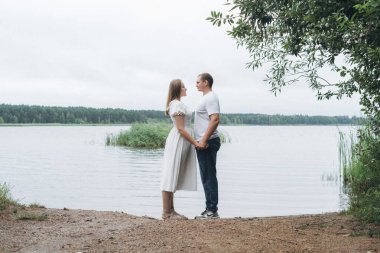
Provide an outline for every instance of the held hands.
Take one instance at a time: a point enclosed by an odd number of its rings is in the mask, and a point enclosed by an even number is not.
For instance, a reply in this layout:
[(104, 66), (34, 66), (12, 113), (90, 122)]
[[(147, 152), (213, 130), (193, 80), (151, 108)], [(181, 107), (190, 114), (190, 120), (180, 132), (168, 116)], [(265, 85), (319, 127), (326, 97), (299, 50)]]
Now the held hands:
[(208, 144), (204, 141), (195, 141), (195, 148), (199, 150), (203, 150), (208, 148)]

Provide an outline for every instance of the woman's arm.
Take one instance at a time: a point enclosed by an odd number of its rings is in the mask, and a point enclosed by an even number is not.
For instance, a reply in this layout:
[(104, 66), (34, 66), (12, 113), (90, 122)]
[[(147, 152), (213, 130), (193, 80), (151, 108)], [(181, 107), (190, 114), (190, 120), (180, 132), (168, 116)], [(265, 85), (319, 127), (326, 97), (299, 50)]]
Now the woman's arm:
[(196, 147), (197, 143), (193, 138), (185, 129), (185, 123), (184, 116), (180, 115), (174, 117), (178, 132), (189, 142)]

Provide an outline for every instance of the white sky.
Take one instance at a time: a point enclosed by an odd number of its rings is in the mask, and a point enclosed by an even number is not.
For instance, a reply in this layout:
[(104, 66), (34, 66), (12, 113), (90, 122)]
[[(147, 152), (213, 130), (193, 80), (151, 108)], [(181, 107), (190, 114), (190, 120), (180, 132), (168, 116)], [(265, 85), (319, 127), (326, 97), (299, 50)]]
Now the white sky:
[(263, 82), (266, 70), (262, 68), (254, 72), (244, 66), (250, 60), (244, 49), (237, 49), (235, 41), (228, 37), (224, 28), (213, 27), (205, 18), (209, 16), (211, 10), (224, 10), (224, 0), (205, 1), (199, 0), (184, 1), (180, 0), (32, 0), (0, 0), (0, 103), (66, 106), (84, 106), (100, 108), (149, 109), (164, 110), (169, 80), (181, 77), (188, 89), (188, 97), (183, 100), (193, 109), (202, 95), (195, 88), (196, 76), (202, 72), (210, 72), (214, 78), (214, 90), (219, 96), (222, 112), (280, 114), (339, 115), (361, 116), (358, 97), (342, 100), (318, 101), (311, 90), (305, 83), (285, 88), (281, 94), (276, 97), (269, 91), (270, 85)]

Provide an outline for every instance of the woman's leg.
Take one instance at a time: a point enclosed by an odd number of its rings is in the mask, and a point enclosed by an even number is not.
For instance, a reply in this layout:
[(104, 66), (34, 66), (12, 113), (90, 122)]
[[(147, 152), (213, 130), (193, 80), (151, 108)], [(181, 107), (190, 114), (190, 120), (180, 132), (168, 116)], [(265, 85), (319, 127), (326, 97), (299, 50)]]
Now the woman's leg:
[(171, 198), (171, 204), (170, 208), (172, 213), (175, 213), (174, 204), (174, 193), (171, 193), (170, 200)]
[(174, 206), (174, 193), (171, 193), (170, 200), (171, 213), (174, 217), (175, 215), (175, 218), (180, 219), (187, 219), (187, 217), (176, 212)]
[(162, 191), (162, 195), (163, 207), (162, 219), (166, 219), (170, 218), (172, 212), (171, 211), (172, 201), (172, 197), (171, 197), (173, 193), (172, 192)]

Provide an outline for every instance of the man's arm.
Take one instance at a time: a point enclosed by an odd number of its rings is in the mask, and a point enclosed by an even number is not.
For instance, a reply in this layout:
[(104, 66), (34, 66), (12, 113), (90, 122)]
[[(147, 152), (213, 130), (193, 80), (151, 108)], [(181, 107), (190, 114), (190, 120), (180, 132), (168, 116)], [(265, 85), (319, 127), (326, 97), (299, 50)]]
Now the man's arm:
[(211, 136), (217, 128), (219, 124), (219, 114), (216, 113), (209, 116), (210, 117), (210, 121), (208, 125), (207, 129), (204, 135), (197, 145), (197, 147), (201, 149), (205, 149), (207, 145), (207, 141)]

